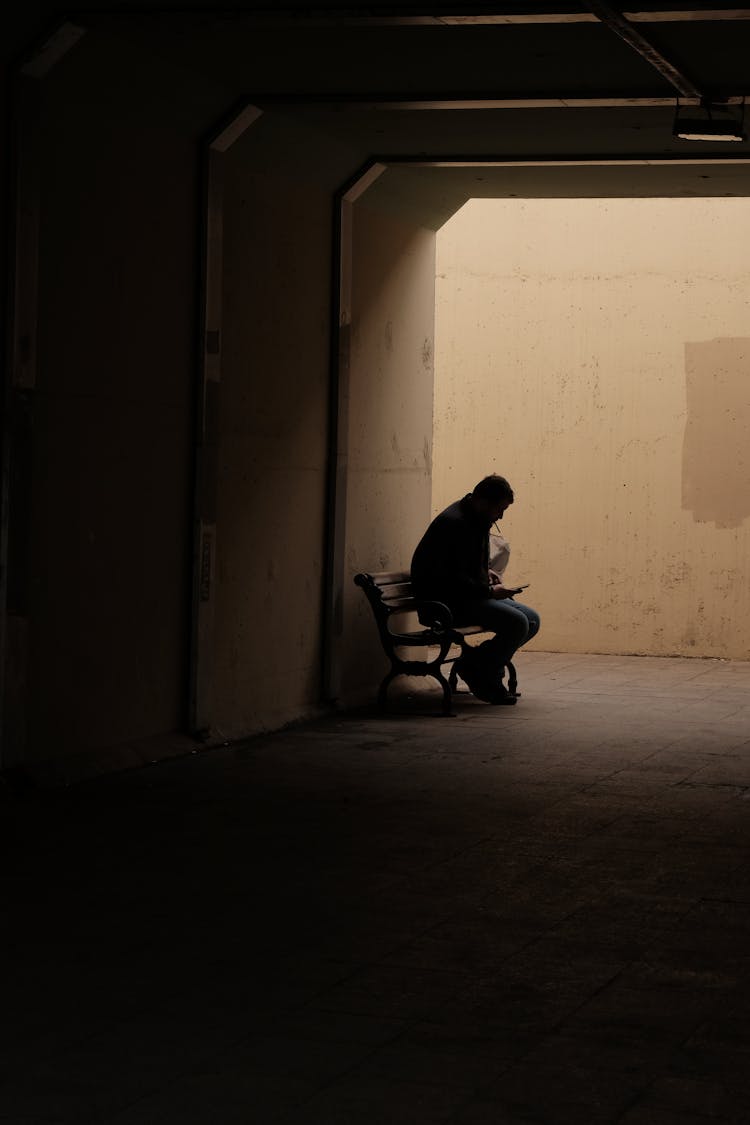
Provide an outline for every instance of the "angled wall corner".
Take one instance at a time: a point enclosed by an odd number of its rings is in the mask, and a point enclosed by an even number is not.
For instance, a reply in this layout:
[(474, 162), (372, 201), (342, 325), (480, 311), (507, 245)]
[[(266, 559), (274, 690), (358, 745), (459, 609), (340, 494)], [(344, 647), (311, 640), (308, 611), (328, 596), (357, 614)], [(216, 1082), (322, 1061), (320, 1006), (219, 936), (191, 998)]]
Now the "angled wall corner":
[(189, 730), (209, 741), (215, 721), (213, 687), (217, 546), (217, 488), (222, 347), (224, 212), (225, 188), (224, 180), (226, 155), (262, 115), (262, 111), (251, 102), (230, 113), (212, 133), (204, 148), (204, 188), (202, 237), (201, 316), (199, 348), (199, 373), (196, 400), (196, 427), (191, 640), (188, 715)]
[(361, 154), (310, 132), (283, 113), (267, 112), (222, 155), (224, 188), (222, 241), (220, 382), (216, 394), (215, 542), (213, 639), (209, 649), (212, 675), (209, 725), (220, 737), (239, 738), (317, 713), (322, 695), (321, 647), (324, 624), (324, 584), (329, 447), (329, 396), (331, 365), (331, 293), (334, 199), (339, 186), (363, 160)]
[(352, 291), (348, 370), (346, 517), (345, 552), (343, 571), (343, 610), (340, 639), (340, 701), (345, 703), (372, 696), (383, 661), (369, 607), (352, 579), (359, 571), (408, 570), (415, 545), (429, 518), (431, 494), (435, 253), (435, 232), (412, 216), (378, 209), (365, 196), (355, 205), (352, 220)]

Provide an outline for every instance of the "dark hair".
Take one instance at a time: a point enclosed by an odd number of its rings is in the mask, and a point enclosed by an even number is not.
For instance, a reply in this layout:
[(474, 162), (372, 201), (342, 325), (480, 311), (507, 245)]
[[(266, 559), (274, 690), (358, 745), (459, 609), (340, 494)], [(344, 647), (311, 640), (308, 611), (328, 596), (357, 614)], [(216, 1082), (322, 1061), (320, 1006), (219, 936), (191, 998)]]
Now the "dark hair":
[(514, 495), (512, 488), (505, 478), (496, 474), (492, 474), (480, 480), (473, 490), (473, 495), (478, 498), (494, 501), (513, 503)]

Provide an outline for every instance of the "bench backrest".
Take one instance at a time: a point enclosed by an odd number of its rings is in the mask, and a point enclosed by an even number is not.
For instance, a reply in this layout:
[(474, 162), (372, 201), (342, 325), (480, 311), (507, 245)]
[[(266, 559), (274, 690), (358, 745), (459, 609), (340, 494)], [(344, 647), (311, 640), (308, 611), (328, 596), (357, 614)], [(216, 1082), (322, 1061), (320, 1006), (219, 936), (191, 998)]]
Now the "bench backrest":
[(407, 612), (415, 608), (415, 601), (409, 572), (390, 572), (360, 573), (355, 576), (354, 582), (363, 589), (378, 621), (385, 623), (392, 614)]

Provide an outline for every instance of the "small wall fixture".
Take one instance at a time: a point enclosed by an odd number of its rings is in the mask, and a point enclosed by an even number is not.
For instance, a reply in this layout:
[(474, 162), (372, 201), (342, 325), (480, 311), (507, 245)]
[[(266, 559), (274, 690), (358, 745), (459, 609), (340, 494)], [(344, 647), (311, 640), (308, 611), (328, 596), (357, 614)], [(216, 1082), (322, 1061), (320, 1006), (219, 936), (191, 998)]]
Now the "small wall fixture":
[(707, 101), (701, 103), (700, 110), (704, 116), (698, 117), (684, 118), (680, 116), (681, 107), (678, 98), (672, 135), (677, 139), (692, 141), (720, 142), (742, 142), (748, 140), (744, 130), (744, 100), (743, 98), (740, 120), (733, 116), (727, 106), (714, 104)]

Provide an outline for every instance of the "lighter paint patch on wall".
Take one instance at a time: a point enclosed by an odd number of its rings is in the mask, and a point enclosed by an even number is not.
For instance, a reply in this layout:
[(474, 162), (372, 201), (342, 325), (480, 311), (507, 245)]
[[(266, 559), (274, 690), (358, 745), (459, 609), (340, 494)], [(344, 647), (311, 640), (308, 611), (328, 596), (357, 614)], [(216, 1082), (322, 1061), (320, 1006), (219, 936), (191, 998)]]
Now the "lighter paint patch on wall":
[(692, 512), (695, 522), (713, 522), (717, 528), (737, 528), (750, 514), (750, 338), (729, 338), (689, 343), (685, 344), (685, 358), (688, 412), (685, 430), (683, 461), (683, 507)]
[(495, 470), (509, 477), (518, 497), (503, 523), (513, 548), (509, 579), (532, 583), (526, 596), (542, 613), (543, 627), (536, 647), (579, 652), (674, 654), (750, 658), (750, 471), (746, 459), (750, 436), (747, 326), (750, 322), (750, 200), (684, 199), (472, 200), (438, 233), (433, 478), (433, 511), (466, 493), (484, 473)]

